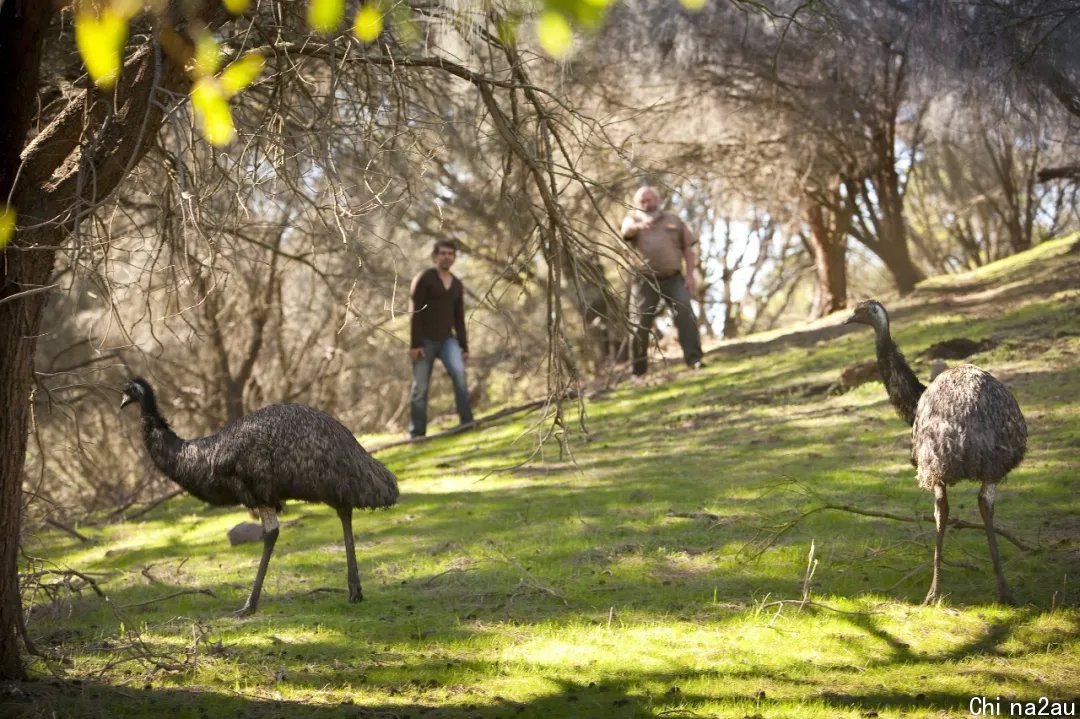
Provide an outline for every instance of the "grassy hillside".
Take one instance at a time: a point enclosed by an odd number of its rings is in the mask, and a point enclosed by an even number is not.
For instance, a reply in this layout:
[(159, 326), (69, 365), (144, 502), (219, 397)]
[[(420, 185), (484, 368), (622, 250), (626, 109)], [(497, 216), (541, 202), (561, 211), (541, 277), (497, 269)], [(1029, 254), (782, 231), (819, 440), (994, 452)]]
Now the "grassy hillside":
[[(796, 332), (731, 343), (711, 352), (705, 372), (657, 371), (644, 385), (626, 386), (587, 404), (587, 437), (572, 436), (570, 457), (551, 440), (538, 451), (537, 415), (378, 454), (401, 478), (402, 503), (391, 511), (360, 515), (356, 521), (364, 603), (345, 603), (345, 566), (338, 519), (328, 507), (297, 505), (286, 518), (257, 615), (234, 619), (254, 576), (261, 545), (228, 546), (224, 532), (246, 516), (239, 510), (210, 509), (189, 497), (170, 501), (136, 522), (88, 529), (89, 544), (52, 531), (26, 537), (30, 571), (76, 569), (95, 581), (108, 598), (98, 597), (83, 580), (45, 573), (32, 597), (31, 637), (64, 661), (33, 660), (36, 682), (0, 689), (6, 716), (170, 717), (966, 717), (973, 697), (1008, 698), (1080, 701), (1080, 558), (1080, 243), (1062, 240), (967, 276), (935, 279), (902, 303), (891, 304), (895, 338), (925, 378), (917, 351), (949, 337), (993, 338), (998, 346), (970, 359), (1002, 379), (1016, 394), (1030, 426), (1029, 455), (999, 493), (997, 520), (1032, 550), (1002, 542), (1006, 573), (1023, 607), (995, 607), (993, 575), (982, 530), (949, 530), (940, 606), (919, 606), (929, 584), (933, 521), (901, 521), (825, 507), (841, 505), (915, 520), (932, 510), (932, 497), (916, 487), (908, 458), (909, 430), (895, 415), (879, 382), (840, 395), (822, 392), (845, 365), (873, 357), (873, 334), (865, 327), (838, 327), (839, 316)], [(977, 485), (968, 483), (950, 494), (953, 515), (978, 524)]]

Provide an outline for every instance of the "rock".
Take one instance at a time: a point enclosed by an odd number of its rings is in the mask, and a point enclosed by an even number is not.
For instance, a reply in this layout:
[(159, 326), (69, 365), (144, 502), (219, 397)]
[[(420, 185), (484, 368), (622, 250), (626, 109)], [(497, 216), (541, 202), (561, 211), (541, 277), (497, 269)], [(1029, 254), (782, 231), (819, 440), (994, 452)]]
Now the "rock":
[(870, 360), (847, 366), (841, 370), (840, 379), (840, 385), (843, 390), (850, 390), (869, 382), (876, 381), (880, 381), (880, 374), (876, 360)]
[(957, 360), (966, 358), (976, 353), (994, 348), (997, 344), (994, 340), (987, 338), (978, 341), (962, 337), (951, 339), (936, 343), (922, 351), (918, 355), (931, 359), (943, 359)]
[(943, 372), (948, 368), (948, 366), (944, 359), (938, 358), (934, 358), (931, 364), (930, 379), (931, 383)]
[(262, 524), (250, 522), (243, 522), (236, 525), (229, 530), (227, 534), (229, 541), (232, 546), (248, 542), (261, 541), (263, 534)]

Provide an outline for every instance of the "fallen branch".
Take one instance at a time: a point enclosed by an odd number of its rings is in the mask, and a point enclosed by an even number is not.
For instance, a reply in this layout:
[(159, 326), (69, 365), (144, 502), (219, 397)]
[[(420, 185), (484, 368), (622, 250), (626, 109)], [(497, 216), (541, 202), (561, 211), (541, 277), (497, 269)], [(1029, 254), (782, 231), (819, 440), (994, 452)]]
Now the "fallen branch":
[(712, 521), (717, 521), (721, 519), (721, 516), (711, 513), (702, 511), (696, 512), (677, 512), (673, 510), (669, 510), (666, 514), (666, 517), (692, 519), (704, 519)]
[(453, 567), (444, 571), (434, 575), (424, 582), (421, 586), (428, 587), (433, 586), (436, 580), (444, 576), (456, 573), (462, 573), (479, 569), (481, 568), (477, 566), (468, 566), (466, 567)]
[(193, 594), (203, 594), (217, 599), (217, 597), (211, 589), (185, 589), (167, 595), (146, 601), (117, 606), (117, 609), (126, 609), (144, 606), (174, 598), (178, 596)]
[(140, 517), (148, 513), (161, 504), (185, 492), (186, 490), (179, 488), (151, 502), (144, 507), (130, 515), (125, 516), (125, 520), (129, 521)]
[[(890, 513), (863, 509), (846, 505), (825, 504), (821, 509), (829, 509), (848, 512), (871, 517), (888, 519), (907, 522), (935, 521), (932, 513), (923, 513), (915, 517), (907, 517)], [(1040, 548), (1030, 545), (1016, 537), (1012, 532), (995, 526), (993, 531), (1024, 551), (1035, 551)], [(975, 523), (951, 517), (947, 522), (947, 526), (958, 529), (976, 529), (985, 531), (985, 525), (981, 523)]]
[(59, 529), (85, 543), (91, 542), (91, 539), (80, 533), (71, 526), (50, 518), (46, 518), (45, 523), (55, 528)]
[(538, 408), (547, 403), (547, 399), (535, 400), (519, 405), (503, 409), (494, 413), (478, 419), (471, 423), (459, 425), (443, 431), (428, 435), (397, 440), (393, 441), (368, 449), (369, 454), (373, 454), (379, 451), (399, 446), (420, 443), (457, 434), (471, 430), (480, 429), (484, 425), (514, 414)]
[(788, 605), (798, 605), (800, 609), (806, 606), (823, 609), (842, 614), (860, 616), (865, 616), (873, 614), (878, 614), (881, 612), (850, 611), (844, 610), (811, 600), (807, 599), (786, 599), (769, 602), (761, 605), (762, 609), (768, 608), (776, 606), (782, 607)]
[[(769, 537), (768, 541), (749, 557), (754, 560), (774, 545), (785, 534), (809, 516), (824, 510), (842, 511), (869, 517), (916, 523), (926, 522), (935, 523), (933, 513), (923, 513), (913, 516), (907, 516), (886, 512), (864, 509), (852, 506), (826, 503), (808, 510), (783, 525)], [(1040, 547), (1030, 545), (1017, 537), (1011, 532), (996, 526), (994, 532), (1024, 551), (1037, 551)], [(955, 529), (976, 529), (985, 531), (985, 524), (975, 523), (951, 517), (946, 525)]]

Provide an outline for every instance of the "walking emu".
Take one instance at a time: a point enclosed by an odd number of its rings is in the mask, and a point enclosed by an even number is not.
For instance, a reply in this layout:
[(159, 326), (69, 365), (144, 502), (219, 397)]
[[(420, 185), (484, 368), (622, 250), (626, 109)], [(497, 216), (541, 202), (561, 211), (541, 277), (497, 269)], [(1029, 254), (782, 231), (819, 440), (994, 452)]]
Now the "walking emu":
[(889, 398), (901, 417), (912, 427), (912, 464), (916, 467), (919, 485), (935, 494), (936, 541), (931, 585), (924, 604), (937, 600), (944, 534), (948, 517), (947, 487), (963, 479), (982, 481), (978, 500), (996, 576), (999, 602), (1010, 604), (1017, 603), (1004, 577), (993, 524), (994, 504), (997, 484), (1021, 461), (1026, 451), (1027, 433), (1026, 422), (1014, 397), (1001, 383), (986, 372), (971, 365), (962, 365), (943, 371), (928, 388), (920, 383), (891, 338), (888, 313), (878, 301), (868, 300), (859, 304), (845, 323), (859, 323), (871, 326), (875, 330), (877, 362)]
[(263, 527), (263, 552), (250, 596), (237, 614), (246, 616), (256, 610), (268, 564), (279, 533), (277, 515), (286, 500), (300, 500), (323, 503), (335, 508), (342, 523), (348, 568), (349, 602), (362, 601), (352, 528), (352, 508), (382, 508), (392, 506), (399, 496), (396, 476), (363, 449), (348, 429), (324, 412), (298, 404), (278, 404), (259, 409), (233, 422), (211, 436), (187, 440), (180, 439), (159, 412), (153, 390), (147, 381), (137, 376), (125, 387), (120, 408), (137, 401), (141, 408), (141, 424), (144, 443), (152, 461), (159, 470), (197, 498), (214, 505), (242, 505), (259, 513)]

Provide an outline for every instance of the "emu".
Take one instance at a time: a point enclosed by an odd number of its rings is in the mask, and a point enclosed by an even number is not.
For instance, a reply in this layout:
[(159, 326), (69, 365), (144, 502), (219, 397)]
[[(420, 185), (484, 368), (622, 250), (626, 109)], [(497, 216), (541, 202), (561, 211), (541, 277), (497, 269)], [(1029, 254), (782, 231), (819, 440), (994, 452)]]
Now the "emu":
[(949, 511), (946, 488), (963, 479), (982, 481), (978, 502), (986, 533), (997, 582), (998, 599), (1003, 604), (1017, 604), (1005, 579), (993, 524), (994, 508), (997, 486), (1024, 457), (1027, 441), (1027, 426), (1017, 402), (1005, 386), (985, 371), (971, 365), (962, 365), (945, 370), (926, 388), (917, 378), (891, 338), (888, 313), (878, 301), (868, 300), (859, 304), (844, 324), (857, 323), (871, 326), (875, 330), (878, 367), (889, 398), (900, 416), (912, 427), (912, 464), (916, 467), (919, 486), (934, 492), (936, 533), (932, 580), (924, 605), (939, 598), (939, 579), (944, 536)]
[(153, 389), (145, 379), (136, 376), (124, 389), (120, 408), (137, 401), (141, 408), (141, 429), (146, 449), (155, 466), (166, 476), (203, 501), (216, 506), (242, 505), (259, 514), (263, 528), (263, 550), (253, 587), (243, 607), (235, 613), (242, 617), (256, 611), (268, 564), (279, 533), (278, 515), (287, 499), (325, 503), (335, 509), (342, 523), (347, 560), (349, 602), (362, 602), (352, 527), (353, 508), (386, 508), (396, 503), (399, 493), (396, 476), (367, 453), (345, 426), (324, 412), (298, 404), (277, 404), (260, 409), (232, 422), (211, 436), (185, 440), (179, 438), (159, 411)]

